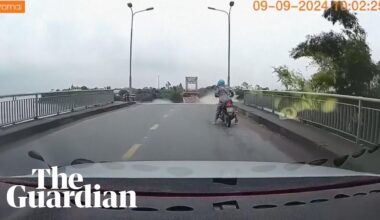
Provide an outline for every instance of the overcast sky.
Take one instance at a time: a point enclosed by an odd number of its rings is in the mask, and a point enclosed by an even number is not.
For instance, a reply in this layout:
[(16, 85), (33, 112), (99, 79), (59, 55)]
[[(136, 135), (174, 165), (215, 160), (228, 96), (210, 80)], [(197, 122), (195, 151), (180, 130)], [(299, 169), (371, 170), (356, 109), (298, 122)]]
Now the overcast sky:
[[(130, 13), (125, 0), (26, 0), (26, 14), (0, 14), (0, 94), (47, 91), (58, 88), (62, 89), (74, 85), (123, 87), (128, 85), (129, 63)], [(137, 0), (133, 2), (135, 10), (154, 6), (154, 10), (136, 15), (134, 29), (133, 68), (133, 83), (135, 87), (157, 86), (157, 76), (160, 75), (162, 86), (166, 80), (174, 84), (184, 83), (185, 76), (198, 76), (200, 86), (215, 84), (217, 80), (227, 76), (227, 16), (219, 12), (208, 10), (207, 5), (227, 10), (229, 1), (221, 0)], [(265, 12), (254, 12), (252, 8), (252, 0), (235, 1), (232, 14), (231, 67), (231, 85), (238, 85), (245, 81), (253, 85), (269, 86), (271, 88), (281, 88), (273, 72), (271, 67), (285, 64), (303, 73), (307, 78), (314, 70), (307, 59), (293, 60), (289, 57), (289, 51), (309, 34), (316, 34), (322, 31), (339, 30), (339, 26), (334, 27), (321, 17), (322, 12), (279, 12), (272, 9)], [(374, 60), (380, 60), (380, 12), (360, 12), (358, 16), (361, 24), (368, 33), (368, 40)]]

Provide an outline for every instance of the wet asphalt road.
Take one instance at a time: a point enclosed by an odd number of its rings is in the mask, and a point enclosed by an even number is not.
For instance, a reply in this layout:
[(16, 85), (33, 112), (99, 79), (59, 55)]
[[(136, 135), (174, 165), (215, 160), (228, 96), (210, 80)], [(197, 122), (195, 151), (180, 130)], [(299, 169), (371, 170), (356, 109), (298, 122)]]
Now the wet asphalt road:
[(32, 137), (6, 146), (2, 146), (0, 150), (0, 175), (15, 175), (30, 174), (32, 168), (44, 168), (45, 164), (28, 156), (28, 152), (33, 150), (41, 154), (50, 165), (68, 165), (74, 160), (79, 158), (88, 159), (96, 162), (105, 161), (121, 161), (125, 160), (148, 161), (186, 160), (239, 161), (284, 162), (294, 162), (309, 161), (322, 158), (330, 158), (335, 157), (331, 153), (320, 148), (315, 148), (311, 146), (304, 146), (269, 130), (264, 126), (240, 115), (239, 125), (233, 125), (229, 128), (224, 127), (221, 122), (213, 124), (215, 105), (201, 104), (138, 104), (127, 108), (94, 116)]

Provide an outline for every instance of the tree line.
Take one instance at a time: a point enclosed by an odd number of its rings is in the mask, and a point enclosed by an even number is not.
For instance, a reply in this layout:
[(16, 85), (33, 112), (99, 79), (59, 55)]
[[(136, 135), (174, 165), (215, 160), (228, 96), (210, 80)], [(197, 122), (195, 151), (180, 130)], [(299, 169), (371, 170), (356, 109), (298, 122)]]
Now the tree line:
[(380, 62), (373, 61), (371, 57), (371, 50), (367, 42), (367, 34), (363, 27), (360, 25), (355, 13), (352, 13), (345, 9), (340, 1), (332, 1), (329, 9), (323, 12), (323, 18), (335, 25), (340, 25), (342, 28), (340, 32), (331, 31), (313, 35), (308, 35), (305, 40), (291, 50), (290, 55), (293, 59), (298, 59), (304, 57), (311, 59), (313, 65), (317, 66), (317, 72), (312, 75), (310, 79), (306, 80), (302, 74), (294, 70), (289, 69), (286, 65), (274, 67), (273, 70), (286, 90), (305, 91), (333, 93), (348, 95), (374, 97), (380, 98)]

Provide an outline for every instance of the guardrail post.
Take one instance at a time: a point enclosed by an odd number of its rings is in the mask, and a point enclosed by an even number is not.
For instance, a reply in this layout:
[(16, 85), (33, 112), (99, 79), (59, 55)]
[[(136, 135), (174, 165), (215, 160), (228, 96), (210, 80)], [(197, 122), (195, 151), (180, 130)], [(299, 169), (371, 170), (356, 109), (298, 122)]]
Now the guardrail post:
[(74, 107), (76, 102), (76, 98), (78, 97), (73, 97), (71, 101), (72, 101), (71, 104), (71, 112), (74, 112)]
[(274, 98), (274, 94), (272, 94), (271, 97), (272, 113), (275, 114), (275, 107)]
[(38, 119), (38, 94), (36, 94), (35, 97), (35, 115), (34, 119)]
[(359, 143), (360, 139), (361, 127), (361, 114), (362, 104), (362, 100), (359, 100), (358, 104), (358, 108), (357, 123), (357, 128), (356, 143)]

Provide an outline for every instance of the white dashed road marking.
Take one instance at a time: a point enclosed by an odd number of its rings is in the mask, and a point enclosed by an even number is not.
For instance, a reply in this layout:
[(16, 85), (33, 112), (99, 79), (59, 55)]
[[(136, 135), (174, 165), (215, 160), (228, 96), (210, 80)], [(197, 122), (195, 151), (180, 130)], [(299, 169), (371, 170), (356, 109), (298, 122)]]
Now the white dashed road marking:
[(157, 124), (153, 125), (150, 129), (151, 130), (156, 130), (159, 126), (159, 124)]

